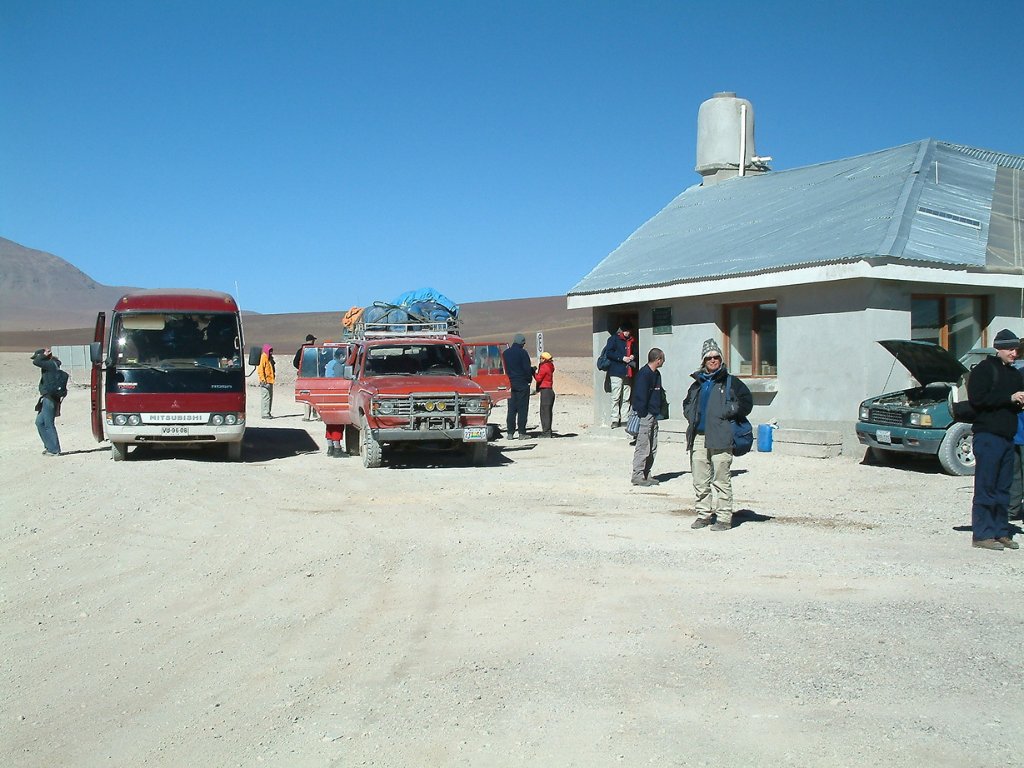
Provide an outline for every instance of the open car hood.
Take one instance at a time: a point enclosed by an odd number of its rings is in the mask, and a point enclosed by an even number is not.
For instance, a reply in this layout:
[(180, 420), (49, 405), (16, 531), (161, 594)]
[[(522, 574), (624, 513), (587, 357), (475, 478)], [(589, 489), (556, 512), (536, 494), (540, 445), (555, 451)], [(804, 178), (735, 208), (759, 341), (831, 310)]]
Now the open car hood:
[(907, 340), (885, 340), (877, 342), (898, 360), (923, 387), (936, 382), (956, 383), (967, 370), (963, 364), (944, 348), (931, 342)]

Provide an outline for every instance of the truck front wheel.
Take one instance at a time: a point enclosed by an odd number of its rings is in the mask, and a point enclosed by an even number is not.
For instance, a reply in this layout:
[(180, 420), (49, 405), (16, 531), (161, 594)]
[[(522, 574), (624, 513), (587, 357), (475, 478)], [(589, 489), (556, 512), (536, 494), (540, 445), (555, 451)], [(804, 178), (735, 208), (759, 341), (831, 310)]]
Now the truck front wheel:
[(382, 448), (381, 443), (374, 438), (365, 416), (362, 421), (361, 432), (362, 463), (365, 468), (376, 468), (381, 466), (382, 462)]
[(957, 422), (948, 429), (939, 447), (937, 456), (943, 470), (948, 474), (956, 476), (973, 475), (975, 470), (975, 458), (973, 452), (973, 436), (970, 423)]
[(128, 447), (127, 443), (117, 442), (111, 442), (111, 456), (114, 461), (124, 461), (127, 457)]
[(360, 452), (360, 431), (353, 425), (346, 425), (344, 429), (346, 453), (351, 456), (357, 456)]
[(463, 447), (463, 451), (471, 465), (476, 466), (483, 466), (487, 463), (488, 449), (488, 444), (485, 442), (479, 442), (477, 443), (466, 443)]

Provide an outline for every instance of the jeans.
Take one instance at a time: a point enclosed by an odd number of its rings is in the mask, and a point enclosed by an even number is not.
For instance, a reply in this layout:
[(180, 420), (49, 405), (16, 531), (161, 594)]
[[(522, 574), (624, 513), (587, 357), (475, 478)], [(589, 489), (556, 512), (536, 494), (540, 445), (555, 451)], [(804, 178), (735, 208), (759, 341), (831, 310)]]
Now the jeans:
[(58, 455), (61, 451), (58, 434), (54, 423), (56, 407), (55, 401), (49, 397), (41, 397), (41, 408), (35, 420), (38, 432), (46, 451)]
[(1010, 497), (1008, 509), (1009, 519), (1020, 519), (1024, 508), (1024, 472), (1024, 445), (1014, 444), (1014, 464), (1010, 489)]
[(1009, 494), (1013, 467), (1013, 443), (1011, 439), (985, 432), (974, 433), (973, 448), (976, 460), (974, 482), (974, 494), (972, 508), (972, 527), (974, 540), (984, 540), (1009, 536), (1008, 515)]
[(511, 436), (518, 426), (519, 435), (525, 436), (528, 413), (530, 394), (529, 386), (523, 387), (512, 387), (507, 407), (507, 435)]

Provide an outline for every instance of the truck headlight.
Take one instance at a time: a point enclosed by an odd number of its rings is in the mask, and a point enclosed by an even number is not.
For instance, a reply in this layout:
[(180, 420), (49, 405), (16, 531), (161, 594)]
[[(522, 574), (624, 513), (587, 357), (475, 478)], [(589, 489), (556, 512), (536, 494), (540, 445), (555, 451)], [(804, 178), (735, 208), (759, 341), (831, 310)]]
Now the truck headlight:
[(469, 398), (463, 401), (464, 410), (468, 413), (484, 413), (487, 409), (487, 400), (480, 398)]
[(926, 427), (932, 425), (932, 418), (930, 414), (912, 413), (911, 412), (909, 421), (912, 426), (919, 426)]
[(390, 415), (394, 413), (395, 409), (394, 403), (387, 401), (374, 401), (372, 405), (372, 410), (376, 413), (382, 415)]
[(869, 406), (861, 405), (859, 411), (859, 419), (862, 421), (867, 421), (870, 416), (870, 411)]

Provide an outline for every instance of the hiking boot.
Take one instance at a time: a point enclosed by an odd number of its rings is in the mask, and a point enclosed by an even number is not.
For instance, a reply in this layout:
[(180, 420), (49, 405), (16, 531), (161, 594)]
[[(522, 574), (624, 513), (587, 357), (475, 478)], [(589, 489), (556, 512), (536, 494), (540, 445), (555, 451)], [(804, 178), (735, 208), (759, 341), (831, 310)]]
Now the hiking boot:
[(996, 541), (1001, 544), (1002, 544), (1005, 549), (1017, 550), (1021, 547), (1017, 542), (1013, 541), (1011, 537), (1007, 536), (1005, 537), (999, 537)]
[(700, 529), (709, 526), (713, 526), (713, 521), (711, 517), (702, 518), (698, 516), (693, 522), (690, 527), (693, 529)]
[(720, 531), (731, 530), (731, 523), (719, 522), (715, 522), (710, 528), (710, 530), (715, 531)]
[(641, 478), (632, 480), (632, 485), (637, 486), (647, 487), (654, 486), (659, 484), (658, 480), (654, 478)]
[(326, 456), (331, 457), (335, 456), (335, 447), (333, 444), (329, 444), (326, 451)]
[(984, 539), (982, 540), (972, 540), (972, 547), (998, 551), (1004, 550), (1004, 544), (995, 539)]

